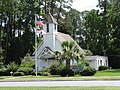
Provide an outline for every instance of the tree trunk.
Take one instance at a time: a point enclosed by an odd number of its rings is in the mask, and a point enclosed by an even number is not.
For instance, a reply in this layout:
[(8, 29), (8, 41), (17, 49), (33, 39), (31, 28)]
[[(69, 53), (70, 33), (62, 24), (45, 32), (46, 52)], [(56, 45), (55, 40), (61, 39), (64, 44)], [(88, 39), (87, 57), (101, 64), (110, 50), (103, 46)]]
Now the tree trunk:
[(46, 4), (47, 4), (46, 0), (45, 0), (45, 8), (44, 6), (45, 10), (45, 14), (47, 14), (47, 5)]
[(69, 70), (70, 68), (70, 60), (66, 60), (66, 69)]

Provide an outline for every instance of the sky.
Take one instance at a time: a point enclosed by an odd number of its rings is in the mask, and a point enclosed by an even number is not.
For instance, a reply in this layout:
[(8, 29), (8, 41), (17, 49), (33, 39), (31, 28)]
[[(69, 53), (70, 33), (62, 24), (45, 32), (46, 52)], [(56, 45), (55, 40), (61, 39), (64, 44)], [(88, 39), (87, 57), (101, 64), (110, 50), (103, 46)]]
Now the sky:
[(96, 9), (96, 5), (98, 4), (98, 0), (72, 0), (74, 1), (72, 5), (72, 7), (81, 12), (82, 11), (87, 10)]

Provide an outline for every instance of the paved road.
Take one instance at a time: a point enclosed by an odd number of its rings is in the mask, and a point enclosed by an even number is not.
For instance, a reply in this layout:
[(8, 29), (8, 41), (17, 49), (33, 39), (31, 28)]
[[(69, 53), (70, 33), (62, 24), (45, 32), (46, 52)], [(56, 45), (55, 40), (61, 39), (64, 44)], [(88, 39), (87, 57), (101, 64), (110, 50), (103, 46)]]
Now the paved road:
[(120, 86), (120, 81), (38, 81), (34, 82), (0, 82), (0, 87), (5, 86), (3, 87), (8, 86)]

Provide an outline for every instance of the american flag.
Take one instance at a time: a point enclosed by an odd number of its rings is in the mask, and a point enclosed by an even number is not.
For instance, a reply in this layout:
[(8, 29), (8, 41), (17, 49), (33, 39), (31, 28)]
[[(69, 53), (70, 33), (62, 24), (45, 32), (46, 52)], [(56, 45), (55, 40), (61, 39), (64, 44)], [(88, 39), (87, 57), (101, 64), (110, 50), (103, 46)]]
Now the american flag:
[(44, 25), (39, 16), (37, 15), (35, 15), (35, 24), (38, 25), (43, 26)]

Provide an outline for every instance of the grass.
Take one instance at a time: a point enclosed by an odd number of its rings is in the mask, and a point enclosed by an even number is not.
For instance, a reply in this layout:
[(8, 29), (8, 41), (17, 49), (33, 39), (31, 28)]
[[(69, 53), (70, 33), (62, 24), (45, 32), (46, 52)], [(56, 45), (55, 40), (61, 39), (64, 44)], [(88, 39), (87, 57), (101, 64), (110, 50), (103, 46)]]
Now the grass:
[(120, 80), (120, 69), (112, 69), (110, 70), (99, 71), (94, 75), (96, 76), (81, 76), (77, 75), (72, 77), (67, 77), (53, 76), (54, 75), (48, 76), (36, 76), (38, 77), (34, 76), (21, 76), (17, 77), (9, 76), (0, 76), (0, 81), (26, 81), (37, 80), (41, 81), (39, 80)]
[(112, 69), (110, 70), (98, 71), (95, 76), (120, 76), (120, 69)]
[(76, 86), (78, 87), (71, 86), (69, 87), (0, 87), (0, 90), (120, 90), (120, 87), (111, 87), (99, 86), (91, 87), (93, 86), (89, 87), (82, 87)]
[(0, 81), (2, 79), (6, 79), (12, 77), (10, 76), (0, 76)]

